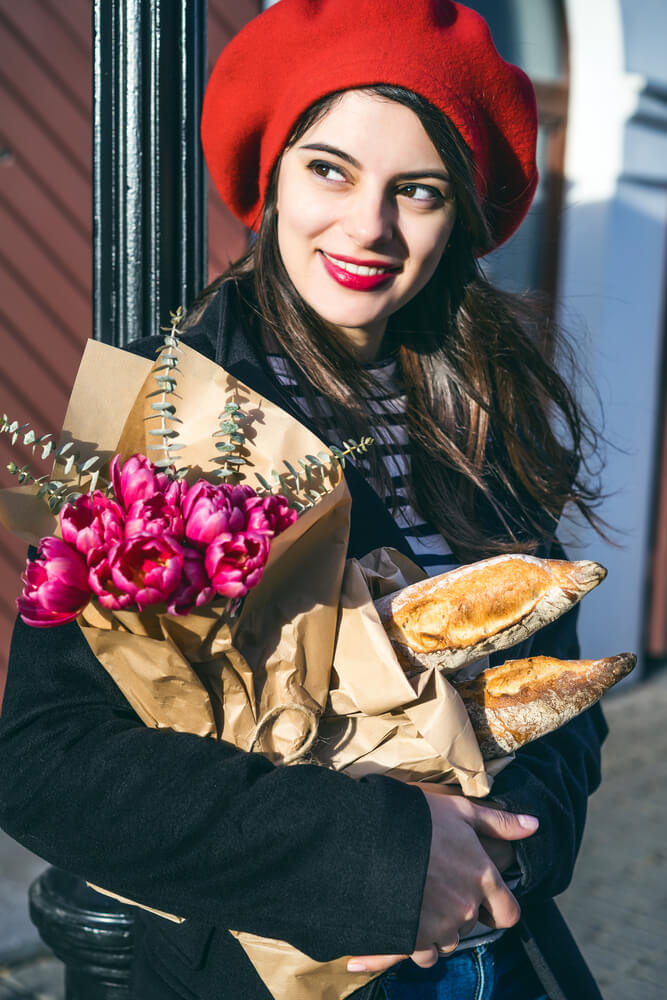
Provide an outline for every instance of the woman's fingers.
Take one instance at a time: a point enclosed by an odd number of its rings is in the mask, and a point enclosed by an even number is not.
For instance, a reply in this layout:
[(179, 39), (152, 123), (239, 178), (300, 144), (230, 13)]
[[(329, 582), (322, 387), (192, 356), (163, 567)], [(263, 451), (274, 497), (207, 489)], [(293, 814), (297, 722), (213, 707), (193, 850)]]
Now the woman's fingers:
[(520, 907), (503, 881), (498, 869), (480, 843), (480, 836), (492, 837), (498, 842), (511, 842), (531, 835), (537, 827), (537, 821), (530, 817), (521, 817), (470, 802), (461, 796), (431, 792), (427, 785), (424, 790), (432, 817), (432, 840), (416, 946), (422, 950), (434, 942), (445, 947), (454, 941), (461, 928), (476, 920), (480, 906), (484, 906), (494, 926), (512, 927), (520, 918)]
[[(432, 947), (417, 950), (410, 955), (380, 955), (358, 956), (352, 958), (348, 961), (347, 968), (349, 972), (382, 972), (409, 957), (413, 962), (422, 968), (429, 968), (437, 963), (439, 956), (439, 947), (434, 944)], [(455, 949), (458, 939), (447, 949), (440, 947), (440, 951), (444, 952)]]
[[(415, 964), (423, 968), (429, 968), (436, 964), (439, 957), (438, 946), (434, 944), (431, 948), (416, 950), (410, 957)], [(456, 948), (456, 943), (452, 946)]]
[(536, 832), (539, 822), (536, 817), (524, 814), (515, 814), (484, 806), (472, 805), (471, 824), (478, 835), (506, 840), (513, 840), (524, 839)]
[(508, 928), (513, 926), (519, 921), (521, 914), (521, 909), (515, 898), (502, 882), (488, 893), (486, 898), (480, 906), (480, 913), (483, 909), (485, 916), (484, 923), (493, 928)]
[(356, 956), (349, 959), (347, 965), (348, 972), (383, 972), (409, 957), (409, 955), (378, 955)]
[[(530, 836), (537, 829), (538, 820), (531, 816), (516, 815), (468, 801), (464, 798), (424, 785), (422, 789), (430, 809), (432, 821), (432, 840), (417, 937), (417, 947), (411, 958), (418, 965), (427, 969), (438, 960), (438, 951), (443, 954), (455, 948), (461, 931), (473, 926), (481, 912), (484, 922), (493, 927), (511, 927), (520, 919), (520, 909), (518, 903), (503, 881), (498, 869), (480, 842), (480, 837), (491, 838), (499, 842), (510, 842)], [(408, 957), (400, 954), (355, 956), (347, 963), (350, 971), (382, 972)], [(504, 865), (505, 857), (497, 858)]]

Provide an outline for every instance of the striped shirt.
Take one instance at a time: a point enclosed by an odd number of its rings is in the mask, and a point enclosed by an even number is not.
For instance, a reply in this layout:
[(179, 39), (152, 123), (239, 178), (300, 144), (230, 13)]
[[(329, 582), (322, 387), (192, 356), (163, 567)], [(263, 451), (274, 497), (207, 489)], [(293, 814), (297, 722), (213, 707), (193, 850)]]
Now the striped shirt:
[[(411, 466), (406, 415), (406, 396), (401, 390), (397, 357), (393, 356), (368, 366), (378, 384), (378, 392), (370, 400), (371, 409), (383, 418), (389, 427), (371, 424), (368, 431), (391, 479), (396, 493), (398, 506), (394, 510), (391, 496), (384, 498), (408, 545), (429, 575), (434, 576), (454, 568), (458, 563), (448, 544), (439, 532), (415, 511), (408, 498), (406, 485), (411, 476)], [(311, 417), (306, 402), (283, 357), (270, 353), (268, 359), (274, 374), (302, 412)], [(354, 460), (358, 467), (370, 477), (370, 467), (364, 455), (360, 455)], [(328, 429), (330, 439), (335, 441), (340, 435), (333, 427)], [(323, 409), (326, 416), (327, 408), (324, 402)]]

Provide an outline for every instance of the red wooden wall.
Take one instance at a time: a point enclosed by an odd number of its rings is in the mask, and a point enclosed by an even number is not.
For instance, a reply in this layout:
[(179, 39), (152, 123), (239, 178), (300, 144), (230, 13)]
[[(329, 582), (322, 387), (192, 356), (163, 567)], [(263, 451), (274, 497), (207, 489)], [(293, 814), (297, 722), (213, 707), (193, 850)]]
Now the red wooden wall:
[[(91, 330), (91, 0), (22, 0), (18, 2), (0, 1), (0, 288), (0, 411), (22, 422), (30, 421), (39, 432), (59, 430), (82, 350)], [(0, 700), (3, 692), (10, 632), (15, 616), (14, 604), (25, 559), (25, 546), (0, 526)], [(210, 275), (214, 277), (244, 250), (246, 237), (243, 227), (231, 217), (212, 190), (209, 213)], [(208, 0), (208, 50), (209, 66), (226, 43), (259, 8), (259, 0)], [(3, 434), (0, 438), (0, 487), (12, 483), (6, 464), (17, 457)]]

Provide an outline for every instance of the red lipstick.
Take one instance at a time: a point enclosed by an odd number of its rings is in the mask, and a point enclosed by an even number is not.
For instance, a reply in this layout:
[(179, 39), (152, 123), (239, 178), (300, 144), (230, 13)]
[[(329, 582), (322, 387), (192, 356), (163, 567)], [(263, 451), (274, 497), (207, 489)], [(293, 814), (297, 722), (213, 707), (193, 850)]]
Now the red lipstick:
[(375, 261), (361, 261), (339, 255), (334, 259), (320, 251), (324, 266), (328, 274), (342, 286), (351, 290), (366, 291), (372, 290), (391, 281), (400, 270), (400, 267), (396, 267), (380, 270), (375, 274), (361, 274), (345, 269), (334, 261), (340, 261), (342, 265), (347, 263), (360, 267), (380, 268), (384, 266)]

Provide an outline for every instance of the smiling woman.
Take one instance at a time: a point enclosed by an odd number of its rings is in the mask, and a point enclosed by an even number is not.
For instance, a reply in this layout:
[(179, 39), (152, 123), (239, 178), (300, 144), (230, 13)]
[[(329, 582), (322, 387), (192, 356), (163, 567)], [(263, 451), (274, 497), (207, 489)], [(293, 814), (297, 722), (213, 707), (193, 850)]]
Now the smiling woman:
[[(494, 289), (479, 267), (479, 259), (507, 240), (525, 217), (537, 184), (535, 100), (528, 77), (498, 55), (484, 21), (464, 5), (445, 0), (282, 0), (249, 24), (223, 52), (208, 83), (201, 133), (211, 176), (227, 205), (258, 233), (252, 248), (200, 298), (188, 314), (185, 341), (330, 441), (373, 434), (378, 447), (345, 471), (352, 498), (349, 556), (359, 558), (389, 545), (434, 575), (458, 563), (516, 550), (564, 558), (554, 530), (567, 503), (593, 522), (596, 490), (586, 479), (586, 449), (596, 438), (548, 350), (554, 333), (533, 302)], [(599, 994), (551, 900), (571, 879), (589, 794), (599, 781), (599, 747), (606, 728), (597, 708), (523, 749), (495, 779), (493, 799), (481, 804), (433, 782), (412, 785), (375, 774), (357, 781), (319, 766), (277, 767), (262, 755), (182, 733), (147, 730), (106, 681), (75, 627), (47, 639), (18, 627), (0, 741), (8, 766), (0, 774), (0, 817), (56, 862), (160, 911), (165, 884), (182, 926), (140, 913), (133, 995), (139, 1000), (174, 998), (270, 1000), (230, 929), (287, 943), (319, 963), (350, 955), (349, 968), (380, 976), (375, 981), (342, 979), (338, 996), (369, 999), (511, 1000), (599, 1000)], [(571, 612), (507, 655), (577, 658), (576, 619)], [(36, 805), (33, 789), (45, 785), (39, 762), (47, 757), (68, 767), (49, 769), (48, 810)], [(73, 705), (67, 725), (55, 724), (42, 690), (47, 683), (53, 705)], [(309, 980), (301, 980), (292, 995), (314, 997)], [(148, 339), (132, 348), (147, 357), (157, 344)], [(49, 660), (54, 665), (46, 680), (34, 670)]]

